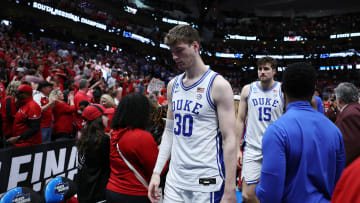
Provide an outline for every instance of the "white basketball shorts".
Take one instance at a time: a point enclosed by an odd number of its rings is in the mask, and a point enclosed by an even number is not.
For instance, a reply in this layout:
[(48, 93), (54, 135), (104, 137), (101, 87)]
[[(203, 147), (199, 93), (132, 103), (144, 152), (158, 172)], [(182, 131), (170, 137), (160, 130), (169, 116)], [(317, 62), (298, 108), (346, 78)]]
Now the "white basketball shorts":
[(252, 184), (256, 184), (259, 182), (261, 173), (262, 163), (262, 154), (261, 150), (250, 147), (249, 147), (245, 145), (243, 156), (243, 161), (242, 165), (241, 178), (242, 182), (245, 178), (245, 180), (248, 185)]
[(195, 203), (193, 202), (200, 203), (220, 203), (224, 190), (224, 183), (222, 186), (220, 190), (221, 191), (211, 192), (200, 192), (188, 190), (186, 190), (179, 188), (175, 187), (171, 184), (168, 184), (168, 182), (166, 182), (165, 186), (163, 203)]

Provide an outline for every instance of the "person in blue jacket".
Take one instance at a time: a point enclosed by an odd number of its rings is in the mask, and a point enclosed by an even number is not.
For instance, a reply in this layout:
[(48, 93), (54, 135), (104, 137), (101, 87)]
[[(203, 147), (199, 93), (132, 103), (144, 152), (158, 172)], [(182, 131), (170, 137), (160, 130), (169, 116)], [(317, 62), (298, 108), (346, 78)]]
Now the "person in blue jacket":
[(267, 127), (262, 141), (263, 165), (261, 172), (260, 182), (256, 189), (256, 194), (260, 202), (264, 203), (275, 202), (273, 203), (288, 202), (295, 203), (330, 202), (331, 197), (336, 184), (345, 166), (345, 157), (343, 139), (341, 132), (331, 121), (311, 107), (310, 103), (314, 90), (316, 78), (314, 68), (306, 63), (296, 63), (288, 66), (283, 75), (283, 79), (282, 88), (285, 96), (286, 112), (278, 119)]
[(317, 96), (314, 94), (312, 99), (311, 102), (312, 107), (315, 109), (319, 112), (325, 115), (324, 107), (323, 106), (322, 99), (318, 96)]

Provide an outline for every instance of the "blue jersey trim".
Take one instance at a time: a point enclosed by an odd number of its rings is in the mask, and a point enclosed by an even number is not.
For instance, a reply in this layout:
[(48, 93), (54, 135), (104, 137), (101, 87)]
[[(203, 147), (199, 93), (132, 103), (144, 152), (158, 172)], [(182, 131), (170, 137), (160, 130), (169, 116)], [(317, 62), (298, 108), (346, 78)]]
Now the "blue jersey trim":
[(214, 192), (214, 203), (220, 203), (224, 192), (224, 181), (221, 186), (221, 189), (218, 191)]
[(254, 184), (256, 184), (260, 181), (259, 180), (258, 178), (257, 180), (247, 181), (245, 182), (249, 185)]
[(199, 80), (190, 86), (188, 86), (188, 87), (183, 84), (183, 77), (185, 74), (185, 73), (180, 76), (180, 80), (181, 79), (179, 83), (180, 83), (181, 87), (186, 91), (187, 91), (195, 87), (201, 83), (211, 71), (212, 70), (208, 69)]
[(172, 97), (173, 99), (174, 90), (177, 84), (177, 83), (179, 76), (177, 76), (174, 81), (171, 94), (171, 100), (173, 100)]
[(263, 90), (258, 83), (258, 81), (256, 81), (256, 86), (263, 92), (268, 92), (275, 88), (278, 82), (276, 81), (275, 80), (275, 84), (270, 88), (266, 90)]
[(284, 106), (285, 104), (285, 103), (282, 92), (281, 84), (280, 82), (279, 95), (283, 104)]
[(225, 179), (224, 173), (223, 169), (224, 170), (223, 154), (222, 145), (222, 136), (220, 132), (216, 137), (217, 156), (217, 161), (219, 173), (222, 179)]
[(248, 102), (251, 95), (253, 84), (254, 83), (250, 83), (250, 87), (248, 97), (247, 98), (247, 102)]
[(244, 136), (243, 145), (241, 146), (243, 150), (244, 151), (246, 139), (247, 135), (246, 137), (247, 133), (245, 132), (247, 132), (247, 128), (246, 125), (248, 122), (248, 117), (246, 117), (246, 120), (244, 126), (245, 129), (243, 135)]
[(211, 91), (210, 93), (211, 86), (216, 76), (220, 74), (216, 73), (215, 74), (211, 76), (207, 89), (206, 93), (206, 97), (209, 104), (211, 108), (214, 108), (212, 109), (216, 110), (216, 106), (215, 105), (211, 99)]

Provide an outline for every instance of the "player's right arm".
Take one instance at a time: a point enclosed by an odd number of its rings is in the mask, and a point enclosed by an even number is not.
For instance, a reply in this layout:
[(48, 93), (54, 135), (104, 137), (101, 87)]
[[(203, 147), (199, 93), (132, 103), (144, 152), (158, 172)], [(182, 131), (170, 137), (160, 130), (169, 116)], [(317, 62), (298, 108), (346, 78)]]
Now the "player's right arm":
[(167, 116), (165, 128), (163, 133), (161, 143), (159, 148), (159, 152), (154, 170), (151, 179), (148, 190), (148, 196), (150, 200), (152, 203), (157, 202), (160, 200), (160, 196), (158, 190), (160, 182), (160, 175), (163, 169), (165, 164), (169, 158), (171, 153), (173, 136), (173, 124), (174, 116), (172, 110), (172, 90), (174, 82), (173, 78), (168, 84), (167, 89), (168, 107), (167, 112)]
[(240, 95), (240, 99), (236, 121), (237, 142), (237, 163), (239, 168), (242, 162), (242, 155), (240, 150), (242, 137), (244, 130), (245, 123), (248, 107), (247, 101), (249, 94), (250, 89), (250, 85), (248, 84), (249, 85), (245, 85), (242, 90)]

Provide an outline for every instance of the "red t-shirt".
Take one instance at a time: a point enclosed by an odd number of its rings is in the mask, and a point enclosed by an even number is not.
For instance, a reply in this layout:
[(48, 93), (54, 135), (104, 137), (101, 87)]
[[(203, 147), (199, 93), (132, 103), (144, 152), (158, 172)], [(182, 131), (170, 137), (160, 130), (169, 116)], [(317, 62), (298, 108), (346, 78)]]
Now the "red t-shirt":
[[(45, 127), (46, 128), (52, 127), (51, 126), (52, 122), (52, 118), (53, 114), (52, 109), (50, 106), (49, 108), (42, 112), (41, 115), (41, 128)], [(49, 103), (49, 98), (44, 95), (43, 93), (39, 93), (34, 96), (34, 100), (41, 108)]]
[(8, 81), (13, 81), (14, 76), (15, 77), (15, 81), (17, 81), (16, 77), (17, 79), (17, 74), (15, 73), (13, 73), (11, 74), (9, 79), (11, 79)]
[(111, 125), (112, 119), (114, 115), (116, 109), (114, 106), (113, 108), (109, 108), (107, 109), (108, 113), (107, 115), (108, 119), (107, 128), (106, 127), (105, 132), (110, 132), (111, 128)]
[(82, 128), (82, 122), (83, 120), (81, 114), (78, 113), (79, 107), (79, 103), (84, 100), (90, 102), (90, 100), (88, 96), (84, 93), (82, 91), (78, 91), (75, 95), (74, 97), (75, 111), (76, 111), (75, 114), (75, 118), (74, 118), (76, 122), (77, 127), (80, 129)]
[(73, 112), (75, 112), (75, 105), (70, 106), (65, 102), (56, 102), (54, 106), (53, 112), (54, 116), (54, 123), (53, 127), (54, 131), (55, 134), (62, 133), (72, 133), (73, 131)]
[(327, 115), (327, 112), (330, 107), (331, 102), (330, 101), (326, 101), (322, 104), (324, 104), (324, 107), (325, 115)]
[(5, 56), (4, 52), (0, 51), (0, 58), (5, 58)]
[[(41, 109), (39, 105), (31, 98), (29, 98), (27, 102), (19, 108), (19, 109), (15, 115), (15, 117), (13, 127), (13, 135), (14, 137), (19, 136), (25, 132), (29, 129), (28, 120), (29, 119), (39, 119), (41, 115)], [(14, 146), (17, 147), (29, 146), (34, 145), (41, 144), (42, 142), (41, 130), (39, 130), (35, 135), (25, 140), (20, 140), (15, 143)]]
[(142, 176), (149, 183), (155, 165), (158, 153), (158, 148), (156, 143), (152, 136), (149, 132), (139, 129), (118, 129), (111, 132), (110, 149), (110, 165), (111, 171), (109, 180), (106, 189), (122, 194), (140, 196), (147, 196), (147, 189), (136, 177), (123, 160), (117, 151), (116, 144), (118, 143), (120, 151), (124, 156)]
[(336, 185), (331, 201), (333, 203), (353, 203), (360, 202), (360, 197), (359, 193), (360, 187), (360, 158), (358, 158), (350, 164), (343, 172), (339, 180)]
[(79, 110), (79, 103), (84, 100), (90, 102), (90, 101), (89, 97), (85, 93), (81, 91), (77, 91), (74, 97), (74, 102), (76, 111), (77, 110)]
[[(61, 75), (57, 75), (59, 80), (60, 85), (63, 86), (64, 85), (64, 81), (68, 78)], [(65, 71), (61, 69), (54, 74), (58, 73), (61, 74), (65, 74)]]
[(0, 99), (4, 99), (6, 95), (6, 89), (4, 85), (2, 85), (4, 84), (0, 82)]
[(165, 96), (161, 96), (158, 98), (158, 102), (161, 106), (163, 103), (163, 102), (167, 101), (167, 97)]
[(49, 76), (49, 72), (50, 66), (48, 66), (48, 65), (44, 63), (44, 69), (42, 73), (44, 79), (45, 79)]

